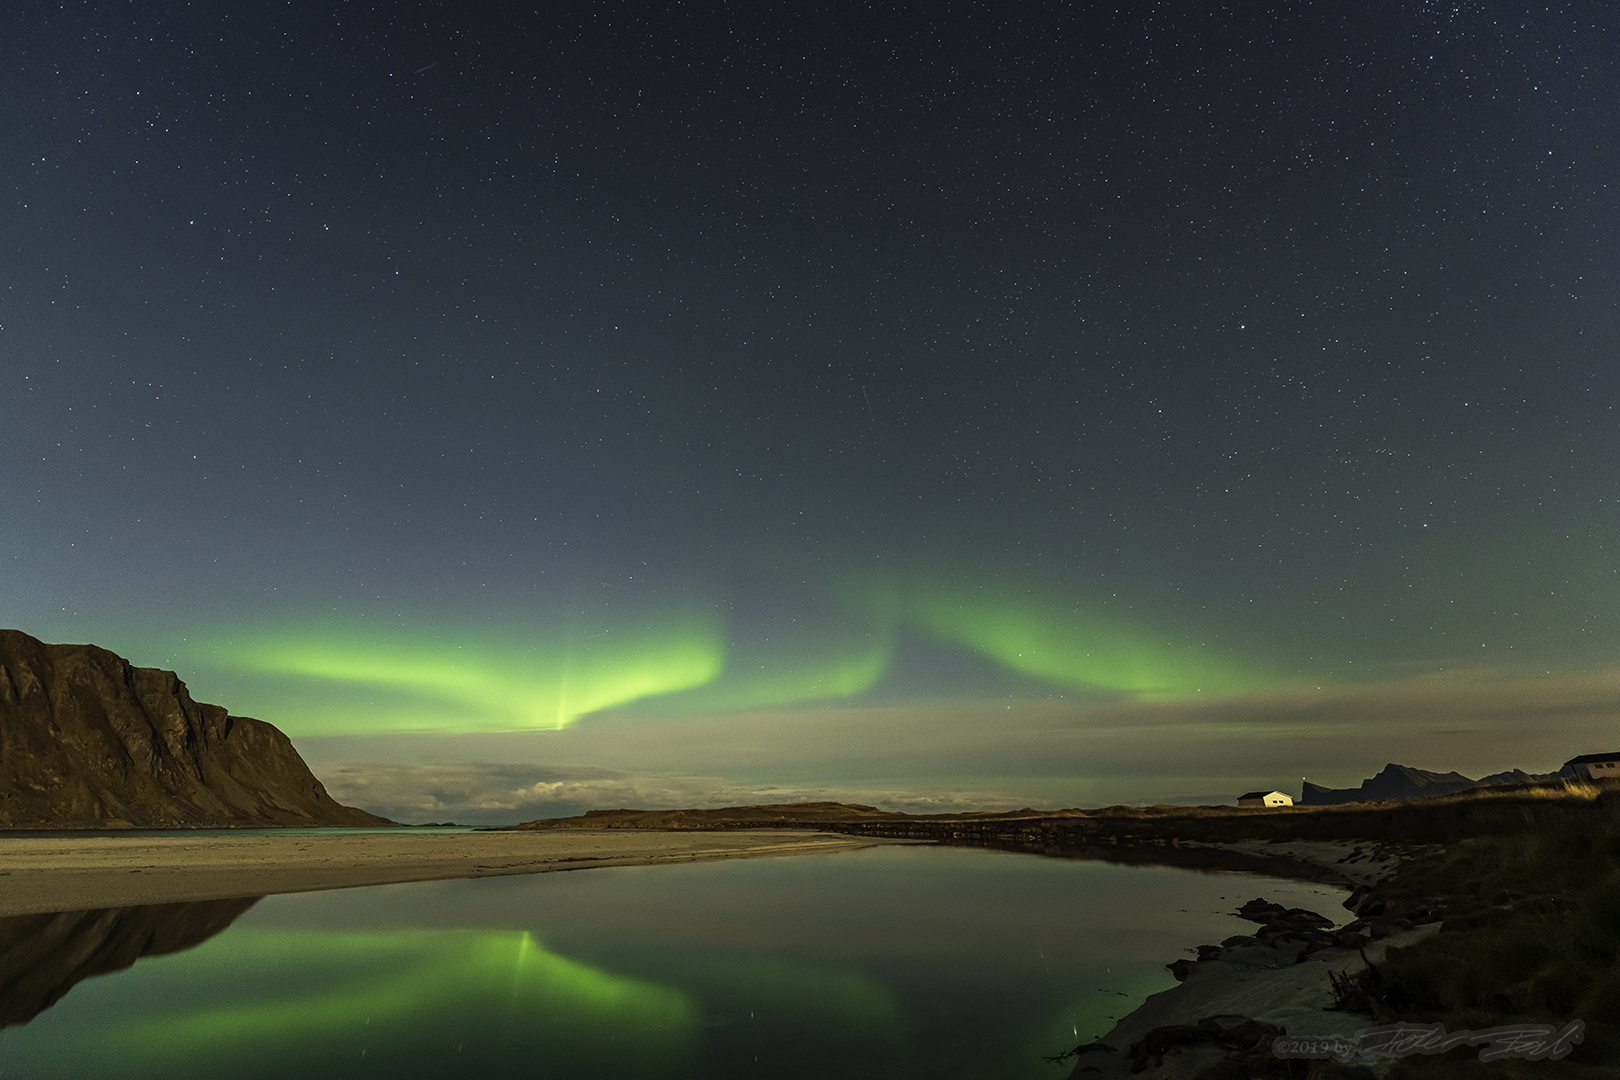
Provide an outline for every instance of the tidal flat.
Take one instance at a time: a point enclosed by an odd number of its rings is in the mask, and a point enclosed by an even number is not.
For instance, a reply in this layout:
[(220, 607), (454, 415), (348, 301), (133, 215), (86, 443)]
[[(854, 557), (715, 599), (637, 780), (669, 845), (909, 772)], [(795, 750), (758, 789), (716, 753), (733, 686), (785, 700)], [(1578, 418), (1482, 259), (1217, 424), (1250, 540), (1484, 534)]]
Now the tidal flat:
[(92, 908), (180, 902), (452, 878), (471, 878), (612, 866), (775, 856), (850, 849), (895, 841), (793, 831), (760, 830), (724, 833), (559, 830), (541, 833), (485, 832), (464, 829), (406, 830), (394, 828), (185, 832), (159, 835), (58, 833), (0, 837), (0, 916)]
[[(1152, 1074), (1190, 1080), (1236, 1069), (1248, 1077), (1577, 1078), (1612, 1076), (1620, 989), (1620, 803), (1612, 785), (1564, 783), (1414, 801), (1272, 811), (1160, 807), (913, 818), (857, 808), (846, 822), (827, 804), (678, 814), (659, 829), (620, 811), (499, 834), (282, 832), (269, 839), (292, 863), (249, 867), (305, 892), (86, 910), (35, 906), (0, 921), (0, 1059), (11, 1076), (369, 1075), (423, 1075), (471, 1066), (481, 1075), (1098, 1077)], [(1, 897), (15, 880), (95, 874), (102, 900), (147, 888), (154, 850), (169, 852), (160, 891), (219, 868), (186, 863), (185, 851), (253, 851), (261, 835), (13, 836), (0, 841)], [(1482, 1063), (1476, 1050), (1349, 1062), (1281, 1060), (1273, 1038), (1394, 1023), (1473, 1031), (1525, 1023), (1583, 1030), (1564, 1058)], [(537, 844), (471, 863), (382, 857), (487, 839)], [(1275, 910), (1257, 930), (1235, 914), (1262, 895)], [(342, 889), (380, 873), (447, 880)], [(93, 869), (63, 862), (63, 851), (109, 851)], [(794, 853), (803, 859), (726, 857)]]
[(1148, 995), (1175, 985), (1165, 961), (1250, 927), (1230, 913), (1255, 895), (1345, 919), (1343, 889), (1304, 881), (932, 846), (888, 845), (791, 858), (725, 860), (274, 895), (243, 903), (227, 924), (190, 948), (138, 960), (127, 970), (83, 980), (31, 1020), (0, 1031), (6, 1077), (439, 1076), (455, 1072), (492, 1077), (956, 1077), (1060, 1080), (1069, 1070), (1045, 1059), (1108, 1031)]

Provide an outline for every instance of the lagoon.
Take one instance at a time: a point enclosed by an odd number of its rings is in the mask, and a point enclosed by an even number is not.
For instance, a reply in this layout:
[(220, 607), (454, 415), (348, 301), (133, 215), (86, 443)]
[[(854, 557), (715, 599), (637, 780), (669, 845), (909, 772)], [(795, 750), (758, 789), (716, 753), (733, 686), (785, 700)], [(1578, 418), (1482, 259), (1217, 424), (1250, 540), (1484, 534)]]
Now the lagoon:
[(201, 945), (80, 982), (33, 1020), (0, 1030), (0, 1078), (524, 1077), (528, 1078), (959, 1077), (977, 1080), (1061, 1080), (1068, 1071), (1043, 1059), (1101, 1035), (1149, 994), (1175, 985), (1165, 963), (1253, 927), (1230, 912), (1254, 896), (1346, 920), (1340, 888), (1242, 873), (1139, 867), (975, 849), (888, 845), (838, 853), (391, 885), (264, 897)]

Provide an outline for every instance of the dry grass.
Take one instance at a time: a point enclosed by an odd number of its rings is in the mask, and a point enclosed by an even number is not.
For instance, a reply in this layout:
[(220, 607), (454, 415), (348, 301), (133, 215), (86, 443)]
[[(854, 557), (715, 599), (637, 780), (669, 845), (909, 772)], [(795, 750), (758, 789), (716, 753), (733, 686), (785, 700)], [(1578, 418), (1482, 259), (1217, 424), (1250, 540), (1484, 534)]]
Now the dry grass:
[(1618, 1076), (1620, 1059), (1620, 792), (1574, 782), (1547, 796), (1572, 813), (1527, 813), (1521, 830), (1459, 840), (1442, 859), (1410, 865), (1373, 896), (1382, 917), (1397, 920), (1419, 910), (1444, 911), (1442, 932), (1413, 947), (1396, 951), (1364, 984), (1386, 1021), (1442, 1022), (1448, 1031), (1476, 1030), (1520, 1023), (1544, 1023), (1559, 1028), (1578, 1018), (1586, 1023), (1585, 1043), (1561, 1061), (1479, 1063), (1477, 1049), (1459, 1048), (1439, 1057), (1402, 1059), (1390, 1072), (1391, 1080), (1503, 1077), (1539, 1078)]
[(1477, 801), (1504, 798), (1516, 799), (1523, 798), (1581, 802), (1595, 800), (1606, 789), (1604, 785), (1583, 777), (1552, 781), (1522, 784), (1492, 786), (1472, 789), (1426, 800), (1438, 803), (1461, 801)]

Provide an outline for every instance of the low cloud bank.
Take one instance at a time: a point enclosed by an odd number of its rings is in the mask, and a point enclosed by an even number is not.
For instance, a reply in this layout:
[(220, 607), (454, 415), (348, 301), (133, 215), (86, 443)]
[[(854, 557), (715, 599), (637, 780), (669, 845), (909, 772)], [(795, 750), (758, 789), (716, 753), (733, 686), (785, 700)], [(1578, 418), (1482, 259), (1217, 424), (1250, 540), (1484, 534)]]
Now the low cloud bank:
[(1244, 697), (1166, 702), (1101, 702), (1018, 698), (909, 705), (861, 705), (688, 717), (590, 716), (569, 730), (487, 734), (398, 734), (298, 740), (301, 752), (338, 800), (399, 820), (496, 824), (581, 813), (588, 809), (697, 807), (812, 800), (855, 802), (915, 813), (1170, 802), (1229, 802), (1244, 790), (1275, 787), (1298, 796), (1302, 776), (1329, 788), (1353, 787), (1391, 762), (1474, 777), (1515, 768), (1548, 773), (1576, 754), (1609, 751), (1620, 703), (1620, 671), (1561, 671), (1481, 666), (1448, 670), (1380, 671), (1358, 684), (1298, 684)]
[(658, 809), (726, 806), (808, 801), (855, 802), (915, 814), (1015, 809), (1025, 805), (1008, 794), (986, 791), (941, 791), (837, 785), (746, 785), (710, 776), (640, 774), (585, 767), (574, 768), (482, 763), (402, 765), (353, 762), (328, 765), (320, 770), (321, 779), (335, 799), (405, 823), (449, 821), (477, 826), (502, 825), (541, 818), (575, 816), (591, 809), (615, 808)]

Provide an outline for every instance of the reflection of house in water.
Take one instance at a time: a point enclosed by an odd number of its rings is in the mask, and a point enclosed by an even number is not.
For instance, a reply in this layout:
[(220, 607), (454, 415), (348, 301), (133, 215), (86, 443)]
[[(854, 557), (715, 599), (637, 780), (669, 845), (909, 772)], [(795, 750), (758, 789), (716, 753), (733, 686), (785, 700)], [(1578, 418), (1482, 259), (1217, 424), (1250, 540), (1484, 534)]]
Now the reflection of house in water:
[(0, 1028), (27, 1022), (62, 998), (75, 984), (88, 977), (127, 969), (143, 957), (175, 953), (199, 945), (230, 925), (261, 898), (242, 898), (0, 917)]
[(1292, 797), (1282, 792), (1273, 790), (1271, 791), (1257, 791), (1244, 794), (1239, 797), (1238, 802), (1239, 807), (1264, 807), (1291, 806), (1294, 802)]
[(1620, 779), (1620, 753), (1582, 755), (1571, 759), (1559, 770), (1560, 774), (1584, 777), (1588, 779)]

